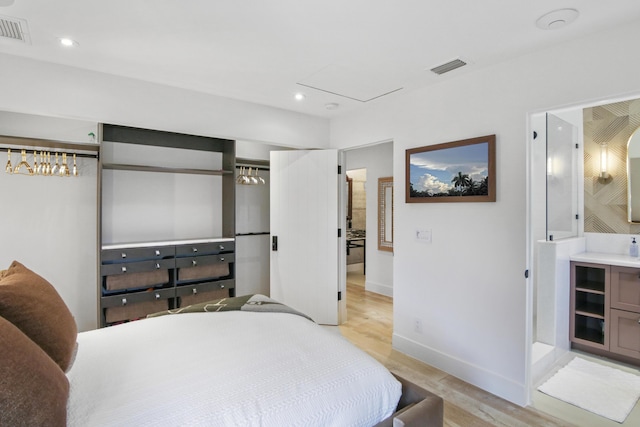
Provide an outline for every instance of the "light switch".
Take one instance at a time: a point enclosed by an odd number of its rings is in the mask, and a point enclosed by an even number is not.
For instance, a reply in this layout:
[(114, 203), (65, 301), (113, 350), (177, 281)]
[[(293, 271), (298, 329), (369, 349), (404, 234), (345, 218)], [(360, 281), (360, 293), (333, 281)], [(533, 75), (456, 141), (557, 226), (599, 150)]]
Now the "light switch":
[(415, 231), (416, 239), (420, 242), (429, 244), (432, 243), (432, 233), (431, 229), (420, 229)]

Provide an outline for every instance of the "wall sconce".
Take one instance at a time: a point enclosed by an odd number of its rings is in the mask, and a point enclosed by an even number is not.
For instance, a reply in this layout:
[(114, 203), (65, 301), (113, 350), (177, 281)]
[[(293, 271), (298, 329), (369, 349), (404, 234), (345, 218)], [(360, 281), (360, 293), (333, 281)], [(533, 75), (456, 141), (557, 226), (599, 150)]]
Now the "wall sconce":
[(611, 182), (612, 176), (608, 172), (608, 144), (603, 142), (600, 146), (600, 157), (599, 168), (600, 172), (598, 178), (598, 182), (605, 184)]

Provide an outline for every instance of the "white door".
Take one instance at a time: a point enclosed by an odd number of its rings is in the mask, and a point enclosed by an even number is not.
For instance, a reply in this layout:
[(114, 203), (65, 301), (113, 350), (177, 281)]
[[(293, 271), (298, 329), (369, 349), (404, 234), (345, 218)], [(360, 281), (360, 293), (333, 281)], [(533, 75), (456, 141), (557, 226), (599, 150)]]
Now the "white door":
[(338, 174), (338, 150), (300, 150), (296, 151), (272, 151), (270, 158), (270, 229), (272, 242), (270, 266), (270, 294), (272, 298), (306, 314), (319, 324), (338, 325), (339, 319), (339, 267), (340, 246), (345, 240), (337, 235), (340, 227), (339, 205), (339, 178), (344, 176)]

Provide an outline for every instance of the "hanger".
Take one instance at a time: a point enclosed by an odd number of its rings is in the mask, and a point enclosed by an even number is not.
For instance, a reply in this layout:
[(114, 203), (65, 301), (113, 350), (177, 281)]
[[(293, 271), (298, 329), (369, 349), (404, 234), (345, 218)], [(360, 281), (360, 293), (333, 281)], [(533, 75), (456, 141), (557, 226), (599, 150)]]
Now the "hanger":
[(69, 168), (67, 164), (67, 153), (63, 153), (62, 156), (62, 163), (60, 167), (59, 172), (60, 176), (70, 176), (70, 173)]
[(13, 171), (14, 174), (18, 174), (20, 173), (20, 169), (23, 165), (27, 170), (27, 173), (21, 173), (27, 175), (32, 175), (34, 174), (33, 170), (29, 164), (26, 160), (26, 151), (24, 148), (21, 152), (21, 157), (22, 159), (20, 163), (16, 166), (15, 167)]
[(7, 173), (12, 173), (11, 154), (11, 149), (7, 149), (7, 156), (8, 160), (7, 161), (6, 168), (5, 168)]
[(51, 175), (57, 175), (59, 172), (59, 167), (60, 169), (58, 158), (59, 157), (57, 151), (55, 154), (55, 163), (51, 170)]

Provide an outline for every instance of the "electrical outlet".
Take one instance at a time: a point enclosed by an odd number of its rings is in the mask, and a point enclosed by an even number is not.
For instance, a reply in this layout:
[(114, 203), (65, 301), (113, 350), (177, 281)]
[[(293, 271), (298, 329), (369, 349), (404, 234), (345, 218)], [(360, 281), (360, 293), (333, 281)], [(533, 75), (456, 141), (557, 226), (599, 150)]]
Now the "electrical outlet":
[(422, 327), (422, 323), (420, 319), (415, 319), (414, 322), (414, 331), (417, 333), (422, 334), (423, 330)]

